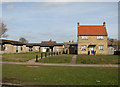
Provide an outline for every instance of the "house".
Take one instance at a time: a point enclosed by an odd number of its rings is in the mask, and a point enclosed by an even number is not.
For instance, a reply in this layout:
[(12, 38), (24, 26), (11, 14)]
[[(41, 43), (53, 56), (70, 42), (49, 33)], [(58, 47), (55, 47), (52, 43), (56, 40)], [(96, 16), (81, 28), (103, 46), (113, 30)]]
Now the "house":
[(68, 41), (70, 42), (65, 42), (63, 43), (64, 45), (63, 44), (64, 48), (63, 52), (66, 54), (77, 54), (77, 49), (78, 45), (77, 42), (71, 41), (73, 42)]
[(78, 41), (78, 54), (82, 54), (83, 56), (83, 54), (88, 55), (96, 55), (94, 54), (99, 55), (104, 55), (108, 54), (108, 50), (107, 37), (106, 25), (104, 21), (103, 24), (104, 25), (80, 25), (78, 22), (78, 35), (77, 33)]
[(118, 50), (118, 44), (114, 43), (108, 39), (108, 54), (112, 54), (110, 55), (116, 54), (114, 52)]
[(29, 52), (29, 47), (26, 47), (26, 44), (18, 41), (9, 40), (1, 39), (0, 42), (0, 47), (1, 51), (0, 49), (1, 53), (1, 54), (6, 53), (20, 53)]
[(50, 41), (42, 41), (41, 43), (41, 47), (39, 48), (43, 51), (41, 52), (54, 52), (63, 51), (63, 44), (61, 43), (56, 43), (56, 41), (48, 40)]

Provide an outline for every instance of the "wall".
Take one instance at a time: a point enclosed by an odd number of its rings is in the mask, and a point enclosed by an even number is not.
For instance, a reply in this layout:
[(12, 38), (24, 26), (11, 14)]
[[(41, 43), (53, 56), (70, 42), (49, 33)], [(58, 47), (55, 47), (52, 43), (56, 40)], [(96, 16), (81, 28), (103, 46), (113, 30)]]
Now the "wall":
[(110, 46), (108, 48), (108, 54), (113, 55), (114, 53), (114, 47)]
[[(99, 40), (98, 41), (97, 36), (88, 36), (88, 39), (86, 40), (82, 40), (82, 36), (78, 36), (78, 54), (86, 54), (87, 56), (89, 49), (90, 51), (89, 45), (96, 45), (94, 49), (96, 51), (96, 55), (103, 55), (104, 53), (104, 55), (108, 54), (107, 40), (107, 36), (103, 36), (103, 40)], [(86, 45), (87, 47), (86, 51), (82, 51), (82, 45)], [(103, 51), (100, 51), (99, 49), (99, 45), (103, 45)]]
[(33, 52), (39, 52), (40, 50), (39, 51), (40, 46), (33, 46)]

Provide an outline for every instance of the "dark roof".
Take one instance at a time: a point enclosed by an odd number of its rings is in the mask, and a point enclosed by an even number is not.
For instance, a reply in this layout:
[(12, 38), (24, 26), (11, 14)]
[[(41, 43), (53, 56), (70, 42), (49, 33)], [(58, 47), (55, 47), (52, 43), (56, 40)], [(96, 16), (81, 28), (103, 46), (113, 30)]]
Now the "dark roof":
[(108, 38), (107, 43), (108, 41), (108, 46), (114, 46), (118, 45), (118, 44), (111, 42)]
[(15, 41), (11, 40), (0, 39), (0, 44), (6, 44), (19, 45), (24, 45), (27, 44), (19, 41)]
[(25, 45), (30, 46), (62, 46), (64, 44), (62, 43), (28, 43)]

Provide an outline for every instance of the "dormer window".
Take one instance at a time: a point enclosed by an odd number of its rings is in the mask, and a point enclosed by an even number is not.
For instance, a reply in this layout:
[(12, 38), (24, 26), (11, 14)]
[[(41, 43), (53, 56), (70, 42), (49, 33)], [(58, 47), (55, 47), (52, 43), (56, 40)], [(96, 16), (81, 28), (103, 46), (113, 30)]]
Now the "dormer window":
[(82, 40), (83, 38), (84, 40), (89, 38), (87, 37), (89, 36), (82, 36)]
[(102, 40), (103, 38), (103, 36), (97, 36), (98, 41), (99, 40)]

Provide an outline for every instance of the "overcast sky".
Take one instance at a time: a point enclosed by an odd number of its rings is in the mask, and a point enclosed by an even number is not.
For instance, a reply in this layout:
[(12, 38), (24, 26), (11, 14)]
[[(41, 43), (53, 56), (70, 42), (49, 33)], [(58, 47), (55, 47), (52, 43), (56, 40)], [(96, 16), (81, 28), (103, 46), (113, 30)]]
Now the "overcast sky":
[(6, 39), (17, 40), (19, 40), (20, 37), (24, 37), (30, 42), (39, 42), (49, 40), (51, 39), (56, 41), (59, 42), (64, 42), (72, 40), (77, 41), (77, 22), (80, 22), (80, 25), (102, 25), (105, 20), (106, 24), (106, 25), (108, 33), (108, 37), (112, 38), (117, 39), (118, 35), (118, 3), (116, 2), (71, 2), (58, 2), (60, 3), (54, 2), (20, 2), (8, 3), (8, 2), (2, 4), (2, 19), (4, 23), (5, 24), (6, 24), (8, 29), (7, 34), (10, 36)]

